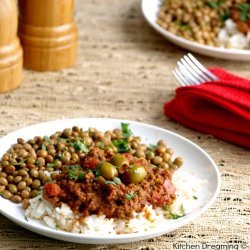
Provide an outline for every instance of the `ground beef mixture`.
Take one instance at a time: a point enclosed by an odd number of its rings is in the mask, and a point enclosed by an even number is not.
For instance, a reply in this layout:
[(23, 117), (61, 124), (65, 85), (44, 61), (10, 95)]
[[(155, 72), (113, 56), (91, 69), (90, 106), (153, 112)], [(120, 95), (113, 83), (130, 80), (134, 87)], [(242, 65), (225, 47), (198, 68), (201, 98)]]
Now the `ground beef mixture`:
[(112, 154), (109, 154), (100, 149), (94, 148), (85, 156), (79, 165), (72, 165), (70, 164), (63, 166), (62, 171), (56, 176), (54, 181), (44, 186), (44, 198), (54, 205), (59, 206), (63, 203), (68, 204), (74, 213), (79, 215), (83, 218), (93, 214), (101, 215), (105, 214), (107, 218), (115, 218), (124, 219), (131, 218), (134, 212), (141, 212), (145, 205), (151, 204), (155, 207), (160, 207), (171, 204), (175, 198), (175, 189), (171, 181), (172, 177), (173, 169), (166, 169), (153, 166), (144, 158), (138, 158), (128, 153), (120, 154), (119, 157), (123, 157), (124, 161), (119, 167), (112, 165)]

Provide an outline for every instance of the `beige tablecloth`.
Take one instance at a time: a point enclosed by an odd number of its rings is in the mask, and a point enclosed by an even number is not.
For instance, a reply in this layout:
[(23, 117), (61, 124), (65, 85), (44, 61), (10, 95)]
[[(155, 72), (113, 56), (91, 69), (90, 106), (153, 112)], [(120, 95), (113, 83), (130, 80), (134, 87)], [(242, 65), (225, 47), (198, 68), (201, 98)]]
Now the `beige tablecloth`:
[[(47, 238), (31, 232), (17, 225), (0, 215), (0, 249), (129, 249), (154, 250), (163, 249), (185, 249), (179, 248), (181, 242), (185, 242), (191, 246), (204, 243), (217, 247), (224, 244), (242, 247), (236, 243), (249, 243), (250, 228), (249, 223), (250, 206), (249, 202), (250, 198), (249, 192), (250, 152), (246, 150), (216, 139), (208, 135), (201, 134), (168, 120), (163, 114), (163, 103), (172, 98), (177, 84), (173, 77), (171, 72), (177, 61), (186, 51), (168, 42), (148, 26), (144, 20), (140, 8), (140, 1), (102, 0), (77, 0), (75, 14), (79, 30), (79, 42), (78, 61), (74, 67), (57, 72), (47, 73), (41, 73), (25, 70), (22, 84), (20, 88), (12, 92), (0, 95), (0, 137), (16, 129), (32, 124), (55, 119), (81, 117), (107, 117), (131, 119), (159, 126), (178, 133), (190, 139), (206, 150), (218, 164), (221, 173), (222, 183), (220, 195), (212, 206), (200, 217), (192, 223), (170, 233), (153, 239), (130, 244), (106, 246), (102, 245), (91, 246), (69, 243)], [(216, 65), (243, 76), (250, 78), (250, 63), (232, 62), (198, 56), (198, 58), (208, 66)]]

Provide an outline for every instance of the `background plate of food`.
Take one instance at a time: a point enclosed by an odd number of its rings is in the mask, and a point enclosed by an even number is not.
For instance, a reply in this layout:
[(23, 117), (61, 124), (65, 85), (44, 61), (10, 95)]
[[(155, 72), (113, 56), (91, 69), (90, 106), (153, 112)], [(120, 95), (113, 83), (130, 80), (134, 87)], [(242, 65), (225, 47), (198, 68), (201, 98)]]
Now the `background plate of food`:
[(161, 128), (137, 122), (114, 119), (94, 118), (79, 118), (46, 122), (23, 128), (7, 135), (0, 139), (0, 212), (15, 223), (34, 232), (53, 238), (70, 242), (94, 244), (107, 244), (124, 243), (147, 239), (167, 233), (183, 226), (193, 221), (210, 206), (217, 196), (220, 188), (220, 175), (216, 164), (206, 152), (192, 142), (179, 135)]
[(170, 41), (182, 47), (194, 52), (205, 55), (224, 59), (250, 61), (250, 2), (247, 0), (237, 1), (237, 4), (234, 0), (228, 1), (212, 1), (208, 0), (198, 1), (154, 0), (142, 0), (142, 11), (145, 18), (150, 25), (157, 31)]

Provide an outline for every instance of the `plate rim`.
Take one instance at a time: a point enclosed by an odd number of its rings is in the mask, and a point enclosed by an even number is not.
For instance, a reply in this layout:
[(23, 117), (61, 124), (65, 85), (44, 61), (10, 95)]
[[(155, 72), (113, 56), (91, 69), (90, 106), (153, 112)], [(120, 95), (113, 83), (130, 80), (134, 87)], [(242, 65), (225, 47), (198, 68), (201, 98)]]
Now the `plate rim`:
[[(96, 120), (108, 120), (112, 123), (119, 123), (123, 122), (145, 127), (165, 133), (169, 134), (192, 145), (194, 147), (199, 151), (203, 153), (209, 161), (216, 175), (216, 183), (217, 187), (210, 200), (203, 206), (197, 211), (193, 214), (191, 214), (187, 217), (185, 217), (178, 219), (178, 223), (171, 225), (171, 230), (167, 230), (166, 227), (164, 231), (158, 228), (154, 229), (144, 232), (140, 232), (127, 234), (113, 235), (96, 235), (94, 236), (74, 233), (51, 229), (52, 228), (42, 228), (36, 225), (29, 224), (28, 221), (21, 220), (20, 218), (15, 218), (8, 214), (0, 206), (0, 213), (15, 223), (27, 229), (42, 235), (52, 238), (63, 240), (69, 242), (76, 242), (86, 244), (106, 244), (125, 243), (147, 239), (151, 238), (171, 232), (183, 226), (188, 224), (198, 217), (208, 209), (212, 204), (218, 196), (221, 186), (221, 177), (218, 166), (209, 154), (202, 148), (190, 140), (179, 134), (164, 128), (154, 125), (146, 123), (130, 120), (124, 119), (108, 118), (104, 118), (85, 117), (81, 118), (75, 118), (63, 119), (47, 121), (29, 125), (13, 131), (4, 136), (0, 138), (0, 142), (16, 133), (20, 133), (24, 130), (29, 129), (33, 127), (42, 126), (45, 124), (52, 124), (56, 122), (60, 123), (62, 122), (81, 123), (85, 122), (89, 120), (95, 121)], [(47, 235), (51, 233), (51, 237)], [(0, 200), (5, 198), (0, 197)]]
[[(228, 49), (220, 47), (213, 47), (213, 46), (198, 44), (200, 43), (190, 41), (182, 37), (175, 35), (168, 31), (163, 28), (155, 22), (152, 22), (148, 16), (148, 12), (146, 11), (146, 7), (149, 2), (152, 1), (160, 1), (158, 0), (142, 0), (141, 3), (141, 10), (143, 15), (145, 19), (151, 27), (152, 27), (162, 35), (168, 40), (173, 43), (176, 44), (181, 47), (187, 49), (188, 49), (192, 50), (184, 45), (187, 45), (193, 48), (195, 52), (201, 54), (214, 57), (217, 55), (209, 55), (202, 52), (204, 51), (208, 52), (213, 53), (219, 53), (218, 56), (216, 57), (223, 59), (227, 59), (229, 58), (221, 57), (219, 54), (221, 54), (224, 56), (243, 56), (245, 57), (240, 59), (238, 58), (236, 59), (230, 58), (232, 60), (249, 61), (250, 59), (250, 48), (249, 50), (237, 49)], [(203, 51), (197, 51), (197, 49), (202, 49)]]

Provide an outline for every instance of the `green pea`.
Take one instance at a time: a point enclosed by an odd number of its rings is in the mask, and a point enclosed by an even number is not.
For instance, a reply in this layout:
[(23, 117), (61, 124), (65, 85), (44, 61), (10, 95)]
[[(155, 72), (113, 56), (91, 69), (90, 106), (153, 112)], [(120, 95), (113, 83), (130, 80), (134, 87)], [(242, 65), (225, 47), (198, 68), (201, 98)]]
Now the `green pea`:
[(22, 202), (22, 198), (18, 195), (14, 195), (10, 198), (11, 200), (12, 201), (16, 203), (21, 203)]
[(173, 163), (174, 164), (178, 166), (179, 167), (181, 167), (183, 164), (183, 159), (180, 157), (176, 157)]

